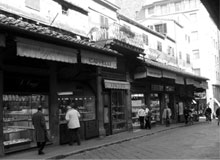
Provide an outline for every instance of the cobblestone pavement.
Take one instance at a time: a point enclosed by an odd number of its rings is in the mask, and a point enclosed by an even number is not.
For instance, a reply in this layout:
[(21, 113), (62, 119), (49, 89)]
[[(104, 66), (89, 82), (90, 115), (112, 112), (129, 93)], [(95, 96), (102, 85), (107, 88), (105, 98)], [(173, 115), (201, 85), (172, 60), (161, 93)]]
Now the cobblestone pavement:
[(172, 130), (168, 130), (163, 132), (159, 132), (155, 134), (134, 139), (116, 144), (111, 145), (73, 155), (65, 158), (66, 159), (220, 159), (220, 126), (217, 126), (216, 121), (211, 123), (205, 123), (198, 125), (194, 125), (177, 128)]

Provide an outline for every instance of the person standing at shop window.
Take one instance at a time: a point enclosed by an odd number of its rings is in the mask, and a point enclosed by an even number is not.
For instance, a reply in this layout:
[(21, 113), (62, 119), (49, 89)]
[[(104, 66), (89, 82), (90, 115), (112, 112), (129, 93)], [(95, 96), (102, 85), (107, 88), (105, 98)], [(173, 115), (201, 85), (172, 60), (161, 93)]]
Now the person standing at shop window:
[(38, 154), (40, 155), (44, 154), (43, 150), (45, 146), (46, 142), (47, 140), (48, 142), (48, 138), (47, 133), (45, 120), (44, 116), (42, 112), (42, 106), (39, 106), (37, 112), (33, 114), (32, 119), (33, 127), (34, 125), (36, 139), (38, 150)]
[(187, 106), (185, 106), (184, 111), (185, 124), (188, 124), (189, 116), (189, 108), (188, 110)]
[(145, 115), (145, 110), (143, 109), (145, 109), (143, 105), (138, 111), (138, 115), (140, 123), (140, 128), (143, 129), (144, 129), (144, 121), (145, 117), (146, 113)]
[(162, 117), (164, 120), (167, 128), (168, 127), (170, 126), (171, 110), (169, 107), (168, 107), (167, 103), (163, 112)]
[(65, 119), (67, 120), (69, 133), (70, 138), (69, 145), (73, 145), (74, 140), (76, 137), (77, 144), (80, 145), (81, 144), (80, 139), (79, 131), (80, 127), (80, 121), (79, 123), (80, 113), (76, 110), (76, 106), (73, 102), (70, 107), (69, 105), (67, 108), (68, 110), (66, 114)]
[(216, 115), (218, 123), (218, 127), (220, 123), (220, 106), (219, 106), (216, 111)]
[(150, 108), (148, 109), (147, 107), (148, 111), (146, 112), (145, 121), (145, 128), (148, 129), (148, 128), (151, 129), (151, 122), (152, 112)]

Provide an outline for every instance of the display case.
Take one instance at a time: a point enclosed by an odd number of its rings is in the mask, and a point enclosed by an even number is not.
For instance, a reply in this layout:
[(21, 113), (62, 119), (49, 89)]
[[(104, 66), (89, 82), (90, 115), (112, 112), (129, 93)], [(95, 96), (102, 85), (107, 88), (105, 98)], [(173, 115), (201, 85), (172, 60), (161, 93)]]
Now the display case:
[(28, 148), (32, 147), (37, 144), (31, 142), (35, 142), (34, 133), (34, 128), (32, 124), (32, 116), (36, 111), (37, 113), (37, 108), (40, 104), (41, 105), (43, 109), (42, 111), (45, 116), (46, 124), (48, 130), (49, 130), (49, 126), (48, 105), (48, 96), (44, 95), (36, 95), (30, 94), (32, 95), (16, 94), (4, 94), (3, 97), (3, 122), (4, 144), (5, 152), (11, 152)]
[(96, 119), (95, 108), (95, 97), (93, 96), (82, 96), (64, 95), (59, 95), (58, 99), (59, 105), (59, 117), (60, 121), (65, 121), (65, 117), (67, 110), (67, 106), (74, 102), (81, 116), (80, 119), (80, 121), (85, 121), (94, 120)]
[(113, 91), (112, 94), (112, 99), (111, 103), (112, 103), (111, 107), (112, 123), (112, 130), (113, 134), (119, 132), (124, 131), (126, 128), (126, 120), (125, 111), (126, 107), (125, 109), (124, 96), (124, 92), (122, 91)]
[(159, 122), (160, 122), (160, 105), (159, 94), (155, 93), (154, 94), (150, 94), (150, 106), (152, 110), (152, 121)]
[(138, 111), (141, 107), (145, 105), (145, 98), (143, 93), (134, 93), (136, 94), (131, 94), (131, 98), (132, 114), (132, 123), (133, 127), (136, 126), (140, 126), (139, 120), (138, 117), (139, 119), (138, 115)]
[(60, 144), (65, 144), (69, 142), (69, 135), (68, 131), (67, 122), (65, 119), (65, 117), (67, 110), (67, 106), (71, 105), (71, 103), (74, 103), (76, 106), (81, 116), (80, 119), (80, 137), (83, 141), (83, 139), (88, 139), (93, 137), (97, 137), (99, 132), (98, 131), (98, 126), (96, 118), (95, 101), (95, 97), (93, 96), (82, 96), (78, 95), (78, 96), (70, 94), (69, 95), (63, 92), (58, 94), (59, 110), (60, 131)]

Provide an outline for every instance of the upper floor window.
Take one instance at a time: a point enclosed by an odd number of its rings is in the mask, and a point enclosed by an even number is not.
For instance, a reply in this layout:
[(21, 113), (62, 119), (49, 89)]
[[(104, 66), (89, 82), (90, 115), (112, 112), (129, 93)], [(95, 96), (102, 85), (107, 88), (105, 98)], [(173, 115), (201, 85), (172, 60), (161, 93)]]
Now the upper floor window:
[(195, 8), (196, 6), (196, 0), (189, 0), (189, 4), (190, 8)]
[(168, 46), (168, 55), (174, 56), (174, 49), (170, 46)]
[(108, 20), (109, 19), (101, 15), (100, 16), (100, 27), (104, 29), (108, 29), (109, 27)]
[(162, 51), (162, 43), (158, 41), (157, 42), (157, 50)]
[(182, 59), (182, 52), (180, 50), (179, 55), (179, 59)]
[(196, 13), (192, 13), (191, 15), (190, 13), (190, 19), (192, 22), (196, 22), (197, 20), (197, 14)]
[(191, 33), (191, 40), (193, 41), (197, 41), (198, 39), (198, 33), (199, 32), (195, 31)]
[(144, 34), (142, 35), (144, 44), (148, 45), (148, 36)]
[(190, 64), (190, 55), (188, 54), (186, 54), (186, 60), (187, 64)]
[(150, 15), (154, 13), (154, 7), (150, 7), (149, 9), (148, 7), (148, 14)]
[(195, 59), (199, 59), (200, 57), (199, 50), (193, 50), (193, 58)]
[(201, 73), (200, 68), (196, 68), (198, 69), (193, 69), (194, 73), (195, 74), (199, 76), (201, 75)]
[(167, 33), (167, 26), (164, 22), (164, 24), (161, 24), (155, 25), (155, 30), (160, 33), (165, 34)]
[(25, 6), (29, 8), (33, 9), (37, 11), (40, 11), (40, 0), (25, 0)]
[(102, 15), (100, 15), (100, 21), (101, 35), (101, 39), (107, 39), (108, 37), (108, 29), (109, 27), (108, 18), (107, 18)]
[(168, 12), (168, 8), (167, 5), (161, 5), (161, 14), (164, 14)]
[(175, 10), (176, 12), (181, 11), (181, 2), (177, 2), (173, 5), (175, 5)]
[(69, 14), (68, 10), (69, 12), (69, 8), (63, 5), (61, 6), (62, 8), (62, 14), (64, 15), (68, 15)]

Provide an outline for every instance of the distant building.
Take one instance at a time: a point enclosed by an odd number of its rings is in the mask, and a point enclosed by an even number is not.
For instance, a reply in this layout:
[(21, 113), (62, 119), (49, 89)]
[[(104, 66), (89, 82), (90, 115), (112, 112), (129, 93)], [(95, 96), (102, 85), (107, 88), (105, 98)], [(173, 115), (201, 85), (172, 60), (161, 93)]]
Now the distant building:
[[(164, 32), (165, 30), (159, 29), (158, 22), (162, 22), (160, 24), (162, 27), (162, 23), (167, 24), (171, 20), (181, 25), (190, 32), (185, 35), (185, 39), (189, 40), (191, 44), (191, 55), (190, 60), (192, 64), (192, 67), (194, 74), (207, 77), (209, 78), (208, 85), (207, 95), (207, 99), (213, 98), (220, 101), (220, 79), (219, 40), (219, 31), (216, 25), (211, 18), (202, 3), (198, 0), (164, 0), (160, 1), (151, 1), (152, 3), (146, 3), (146, 5), (143, 5), (139, 12), (134, 11), (135, 9), (129, 11), (136, 12), (136, 20), (145, 25), (153, 26), (156, 31), (160, 32)], [(188, 55), (187, 50), (182, 53), (179, 52), (179, 61), (183, 54)], [(181, 32), (177, 31), (175, 34), (176, 37), (183, 36)], [(173, 30), (172, 26), (167, 26), (166, 30)], [(211, 103), (211, 107), (213, 110), (215, 104)], [(176, 42), (179, 47), (183, 44), (178, 44), (180, 42)], [(122, 9), (127, 7), (123, 6)], [(139, 4), (142, 5), (142, 3)]]

